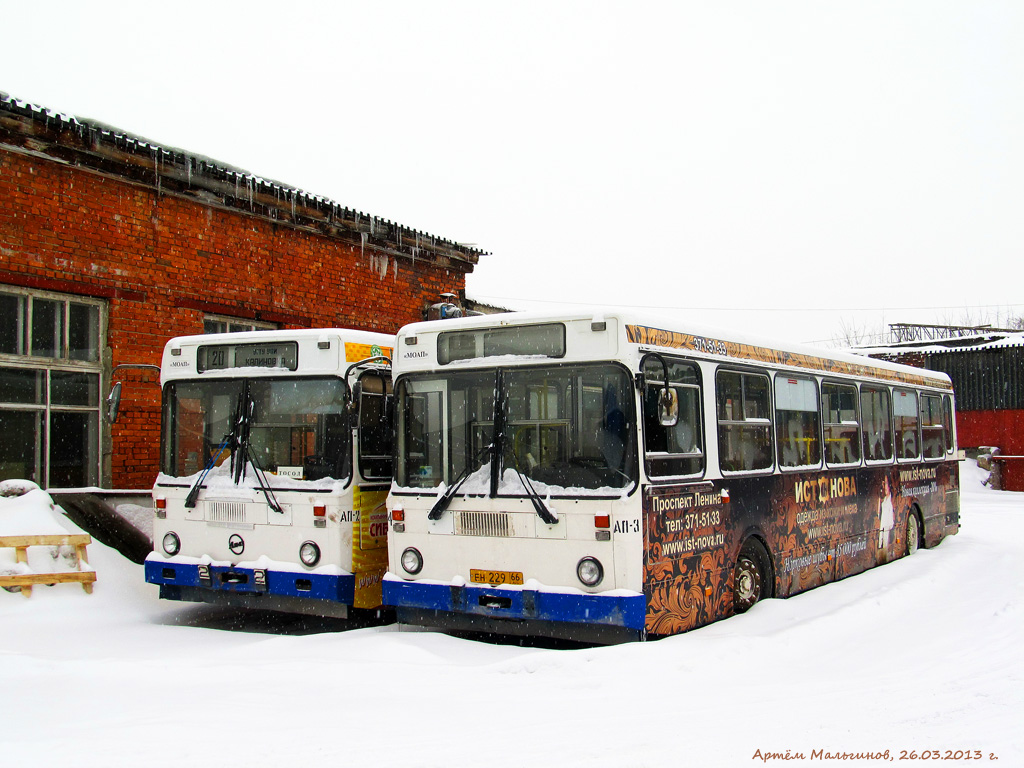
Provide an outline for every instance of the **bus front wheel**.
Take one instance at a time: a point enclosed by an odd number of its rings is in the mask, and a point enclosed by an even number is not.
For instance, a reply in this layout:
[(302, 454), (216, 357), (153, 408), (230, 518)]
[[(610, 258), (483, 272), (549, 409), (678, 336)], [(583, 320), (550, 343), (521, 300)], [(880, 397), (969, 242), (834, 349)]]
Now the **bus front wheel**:
[(767, 556), (762, 546), (753, 540), (745, 543), (737, 560), (734, 572), (734, 608), (735, 614), (745, 612), (761, 599), (770, 595), (768, 577)]

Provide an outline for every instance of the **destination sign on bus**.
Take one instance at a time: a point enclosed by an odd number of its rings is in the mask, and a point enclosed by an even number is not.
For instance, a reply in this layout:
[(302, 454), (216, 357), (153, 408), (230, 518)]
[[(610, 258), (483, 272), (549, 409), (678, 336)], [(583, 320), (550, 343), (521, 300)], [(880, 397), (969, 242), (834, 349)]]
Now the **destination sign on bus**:
[(196, 364), (199, 372), (210, 370), (223, 370), (252, 367), (259, 368), (281, 368), (293, 371), (297, 369), (298, 345), (295, 341), (255, 344), (231, 344), (199, 346)]

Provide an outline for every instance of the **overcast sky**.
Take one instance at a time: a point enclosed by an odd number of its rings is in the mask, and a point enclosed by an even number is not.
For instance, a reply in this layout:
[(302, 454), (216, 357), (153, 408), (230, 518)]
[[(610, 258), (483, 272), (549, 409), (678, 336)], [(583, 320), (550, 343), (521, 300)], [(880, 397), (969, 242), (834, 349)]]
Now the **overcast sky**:
[(1024, 313), (1024, 3), (979, 0), (900, 2), (464, 2), (25, 2), (0, 0), (0, 92), (56, 110), (86, 117), (319, 194), (352, 208), (488, 251), (467, 284), (474, 298), (517, 308), (542, 308), (562, 302), (656, 308), (664, 315), (781, 335), (796, 341), (830, 341), (845, 328), (876, 330), (889, 322), (989, 322)]

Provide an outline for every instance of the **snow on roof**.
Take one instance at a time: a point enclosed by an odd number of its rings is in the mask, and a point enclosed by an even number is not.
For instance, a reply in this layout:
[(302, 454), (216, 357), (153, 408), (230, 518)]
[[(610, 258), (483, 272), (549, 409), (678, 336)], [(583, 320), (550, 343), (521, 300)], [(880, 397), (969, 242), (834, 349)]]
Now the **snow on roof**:
[(333, 327), (329, 328), (283, 329), (238, 331), (228, 333), (187, 335), (174, 337), (164, 344), (166, 348), (191, 344), (199, 344), (214, 343), (221, 344), (250, 342), (267, 343), (291, 340), (302, 341), (317, 341), (331, 337), (338, 337), (347, 342), (393, 346), (395, 339), (394, 335), (371, 331)]
[[(84, 118), (53, 110), (15, 98), (0, 90), (0, 117), (6, 112), (43, 124), (56, 133), (71, 132), (86, 155), (95, 155), (103, 145), (113, 145), (119, 151), (133, 155), (144, 155), (159, 175), (174, 176), (173, 170), (180, 165), (178, 176), (189, 188), (202, 186), (202, 182), (233, 186), (234, 196), (253, 204), (257, 196), (274, 201), (281, 208), (291, 207), (293, 220), (296, 207), (314, 209), (325, 214), (334, 227), (347, 220), (366, 237), (379, 237), (396, 240), (399, 247), (413, 256), (439, 250), (448, 256), (473, 263), (486, 252), (473, 246), (414, 230), (376, 216), (345, 207), (324, 196), (310, 193), (280, 182), (269, 180), (247, 171), (196, 153), (161, 144), (90, 118)], [(42, 137), (33, 135), (34, 145)], [(42, 151), (43, 156), (60, 159)]]
[(872, 356), (878, 354), (896, 355), (917, 354), (937, 354), (964, 353), (986, 351), (1024, 346), (1024, 331), (1008, 333), (988, 334), (971, 337), (963, 337), (925, 342), (908, 342), (899, 344), (864, 347), (857, 347), (850, 351), (856, 354)]

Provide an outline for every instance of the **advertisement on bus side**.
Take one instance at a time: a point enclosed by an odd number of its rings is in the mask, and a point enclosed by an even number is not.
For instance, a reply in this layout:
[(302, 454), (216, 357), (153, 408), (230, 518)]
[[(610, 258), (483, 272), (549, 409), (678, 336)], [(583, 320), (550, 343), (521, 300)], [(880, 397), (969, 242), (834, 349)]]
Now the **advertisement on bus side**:
[(896, 559), (907, 551), (907, 516), (918, 515), (927, 547), (958, 530), (958, 472), (953, 461), (872, 468), (790, 473), (729, 479), (698, 485), (647, 486), (643, 497), (645, 594), (647, 598), (646, 630), (653, 635), (672, 634), (706, 624), (733, 614), (732, 573), (741, 544), (750, 536), (756, 536), (767, 548), (772, 567), (770, 595), (785, 597)]
[(353, 537), (352, 565), (355, 581), (354, 608), (375, 608), (381, 604), (382, 578), (387, 569), (387, 512), (385, 504), (388, 489), (378, 487), (368, 488), (356, 486), (353, 495), (353, 504), (357, 520)]

